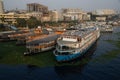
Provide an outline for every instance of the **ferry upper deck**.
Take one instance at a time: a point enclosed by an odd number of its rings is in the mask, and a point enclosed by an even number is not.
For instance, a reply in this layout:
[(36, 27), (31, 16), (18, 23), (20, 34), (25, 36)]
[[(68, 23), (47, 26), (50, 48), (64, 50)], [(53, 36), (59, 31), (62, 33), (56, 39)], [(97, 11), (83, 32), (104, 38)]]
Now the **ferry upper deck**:
[(85, 37), (88, 33), (89, 34), (97, 29), (96, 27), (91, 27), (93, 28), (86, 28), (78, 30), (73, 30), (65, 32), (59, 39), (57, 42), (60, 44), (68, 44), (72, 43), (73, 44), (81, 41), (81, 38)]
[(64, 33), (62, 36), (80, 36), (81, 37), (87, 34), (88, 34), (93, 31), (97, 29), (96, 27), (91, 27), (93, 28), (87, 28), (76, 30), (72, 30), (71, 32), (71, 30)]

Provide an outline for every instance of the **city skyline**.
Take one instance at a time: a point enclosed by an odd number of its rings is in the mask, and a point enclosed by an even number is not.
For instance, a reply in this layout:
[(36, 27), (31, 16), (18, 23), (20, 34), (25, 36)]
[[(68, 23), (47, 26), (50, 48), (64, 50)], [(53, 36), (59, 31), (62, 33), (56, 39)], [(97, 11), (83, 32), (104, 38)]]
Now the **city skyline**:
[(57, 9), (55, 10), (60, 10), (62, 8), (78, 8), (88, 11), (90, 11), (98, 9), (111, 9), (120, 10), (120, 0), (108, 0), (110, 1), (106, 0), (77, 0), (71, 1), (73, 0), (69, 1), (71, 0), (67, 1), (69, 0), (59, 0), (61, 1), (54, 0), (50, 1), (52, 0), (46, 0), (48, 1), (42, 0), (33, 0), (35, 1), (31, 0), (3, 0), (4, 4), (4, 9), (7, 10), (17, 9), (15, 8), (20, 9), (27, 9), (27, 8), (26, 4), (31, 3), (37, 3), (42, 4), (48, 6), (49, 9), (52, 10)]

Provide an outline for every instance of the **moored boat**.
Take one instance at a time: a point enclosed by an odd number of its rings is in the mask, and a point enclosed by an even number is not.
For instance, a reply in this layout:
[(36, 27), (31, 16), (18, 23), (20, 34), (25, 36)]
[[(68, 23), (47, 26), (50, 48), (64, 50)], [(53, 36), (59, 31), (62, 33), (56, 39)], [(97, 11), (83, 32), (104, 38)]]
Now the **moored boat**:
[(91, 28), (87, 28), (79, 30), (76, 30), (68, 31), (61, 36), (57, 41), (57, 43), (56, 48), (53, 52), (57, 61), (60, 62), (69, 61), (77, 58), (83, 55), (96, 41), (99, 37), (100, 36), (100, 32), (98, 28), (97, 27), (93, 27)]
[(54, 48), (55, 48), (57, 38), (61, 35), (55, 34), (48, 34), (50, 35), (45, 35), (40, 38), (30, 41), (26, 43), (27, 52), (24, 53), (24, 55), (34, 54), (37, 53), (45, 51), (50, 50)]
[(111, 25), (102, 25), (100, 28), (100, 32), (105, 33), (105, 32), (109, 32), (112, 33), (113, 31), (113, 26)]

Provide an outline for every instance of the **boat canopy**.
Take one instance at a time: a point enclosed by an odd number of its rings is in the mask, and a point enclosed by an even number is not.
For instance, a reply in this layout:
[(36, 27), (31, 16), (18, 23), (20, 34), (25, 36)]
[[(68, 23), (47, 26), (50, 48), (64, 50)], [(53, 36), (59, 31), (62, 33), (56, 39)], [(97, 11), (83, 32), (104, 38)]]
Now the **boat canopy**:
[(46, 37), (35, 40), (28, 42), (27, 45), (36, 45), (46, 43), (52, 41), (57, 40), (58, 36), (59, 37), (61, 36), (57, 34), (53, 35), (49, 35)]

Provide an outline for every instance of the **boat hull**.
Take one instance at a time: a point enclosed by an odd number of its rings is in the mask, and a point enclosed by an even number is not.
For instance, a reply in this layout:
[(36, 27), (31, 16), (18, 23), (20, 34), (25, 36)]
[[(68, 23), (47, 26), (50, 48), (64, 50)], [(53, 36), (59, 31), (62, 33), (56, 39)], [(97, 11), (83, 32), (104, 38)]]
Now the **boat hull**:
[(95, 41), (84, 50), (82, 51), (71, 54), (67, 55), (57, 55), (55, 54), (56, 50), (53, 52), (57, 61), (60, 62), (65, 62), (73, 60), (82, 56), (90, 49), (97, 40)]
[(25, 57), (27, 55), (31, 55), (36, 54), (40, 52), (43, 52), (51, 50), (55, 48), (54, 46), (50, 46), (52, 47), (42, 48), (38, 51), (34, 52), (24, 52)]

